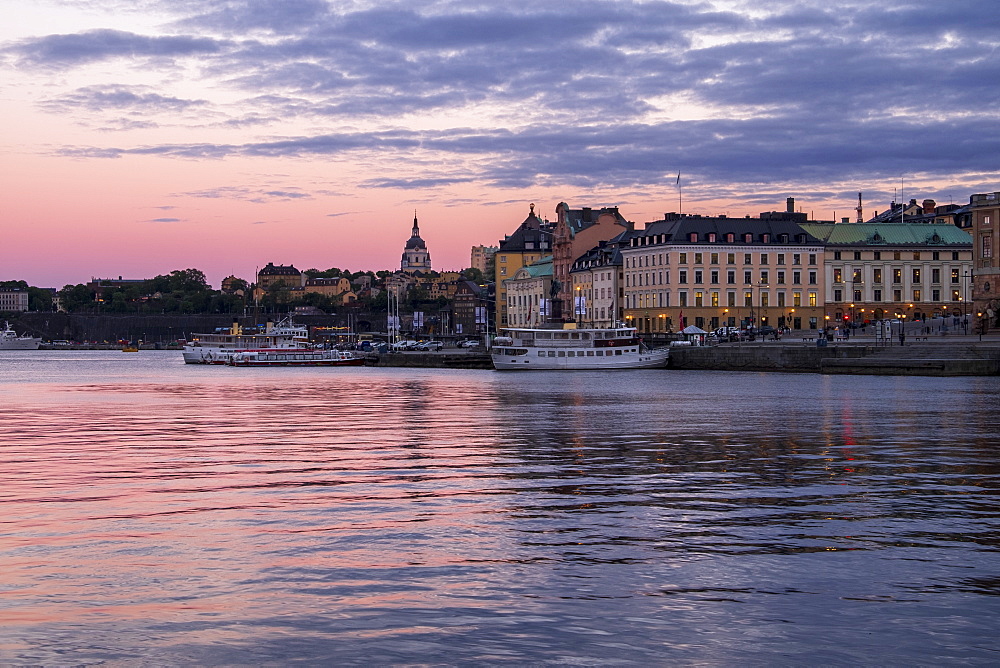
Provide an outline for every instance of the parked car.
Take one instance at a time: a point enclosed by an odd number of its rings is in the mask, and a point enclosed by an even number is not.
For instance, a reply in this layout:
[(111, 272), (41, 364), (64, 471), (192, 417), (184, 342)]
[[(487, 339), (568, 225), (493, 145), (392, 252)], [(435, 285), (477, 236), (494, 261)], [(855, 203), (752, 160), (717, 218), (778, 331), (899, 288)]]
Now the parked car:
[(462, 348), (471, 348), (478, 347), (481, 345), (479, 341), (475, 339), (471, 339), (462, 342), (457, 345)]
[(417, 342), (413, 340), (400, 340), (392, 345), (392, 349), (395, 351), (403, 351), (414, 350), (417, 345)]
[(423, 341), (416, 345), (415, 349), (421, 351), (440, 351), (443, 347), (443, 343), (440, 341)]

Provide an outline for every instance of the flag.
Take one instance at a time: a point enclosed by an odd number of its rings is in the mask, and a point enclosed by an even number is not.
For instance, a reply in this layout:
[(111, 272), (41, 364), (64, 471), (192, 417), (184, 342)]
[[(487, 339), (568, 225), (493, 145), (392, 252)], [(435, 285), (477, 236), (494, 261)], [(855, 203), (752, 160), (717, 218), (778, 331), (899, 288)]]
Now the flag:
[(679, 185), (680, 181), (680, 177), (681, 175), (679, 170), (677, 177), (676, 178), (676, 184)]

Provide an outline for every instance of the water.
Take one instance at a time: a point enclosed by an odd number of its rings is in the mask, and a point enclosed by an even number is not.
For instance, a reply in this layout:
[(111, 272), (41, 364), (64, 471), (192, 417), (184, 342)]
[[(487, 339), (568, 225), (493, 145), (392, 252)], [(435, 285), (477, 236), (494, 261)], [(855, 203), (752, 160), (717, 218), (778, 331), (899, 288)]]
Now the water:
[(0, 353), (0, 665), (285, 665), (289, 663), (352, 665), (606, 665), (996, 664), (1000, 658), (995, 622), (1000, 611), (997, 378), (911, 378), (651, 371), (567, 373), (373, 369), (239, 369), (184, 366), (175, 352), (37, 352)]

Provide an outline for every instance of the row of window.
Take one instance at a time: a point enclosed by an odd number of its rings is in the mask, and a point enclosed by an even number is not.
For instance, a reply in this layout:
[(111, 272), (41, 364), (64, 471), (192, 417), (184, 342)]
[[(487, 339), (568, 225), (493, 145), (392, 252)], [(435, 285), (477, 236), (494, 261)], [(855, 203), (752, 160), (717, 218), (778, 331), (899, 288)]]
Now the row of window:
[[(632, 294), (625, 297), (626, 308), (671, 308), (671, 295), (669, 291)], [(701, 291), (677, 291), (677, 307), (700, 306), (722, 307), (721, 298), (722, 293), (714, 291), (707, 294)], [(769, 292), (761, 292), (756, 295), (751, 291), (745, 291), (742, 306), (749, 308), (772, 306)], [(779, 290), (776, 294), (776, 307), (802, 307), (803, 294), (799, 292), (792, 293), (791, 304), (787, 303), (787, 293)], [(737, 307), (737, 292), (725, 292), (726, 307)], [(818, 292), (807, 292), (808, 306), (818, 306)]]
[[(920, 267), (911, 267), (911, 283), (919, 283), (925, 275)], [(893, 284), (901, 284), (904, 270), (900, 267), (893, 267), (891, 271)], [(942, 272), (941, 268), (931, 268), (930, 273), (931, 284), (941, 284)], [(883, 283), (883, 270), (879, 267), (872, 267), (872, 283), (877, 284)], [(845, 274), (843, 268), (833, 268), (833, 283), (843, 283)], [(959, 285), (962, 274), (960, 269), (954, 268), (950, 270), (950, 283)], [(851, 283), (864, 283), (863, 269), (853, 269)]]
[[(847, 255), (853, 255), (853, 259), (857, 261), (865, 259), (870, 259), (878, 261), (882, 259), (883, 251), (873, 251), (869, 254), (861, 251), (846, 252), (840, 251), (833, 251), (833, 260), (845, 260)], [(898, 261), (902, 260), (903, 253), (899, 251), (895, 251), (891, 253), (893, 255), (892, 260)], [(931, 259), (936, 261), (941, 259), (942, 252), (934, 250), (931, 254)], [(920, 251), (914, 251), (911, 259), (919, 261), (923, 257)], [(953, 250), (950, 254), (953, 261), (960, 261), (960, 253)], [(890, 254), (887, 251), (886, 255)]]
[[(671, 285), (670, 269), (652, 272), (633, 272), (625, 274), (626, 287), (635, 287), (655, 285)], [(704, 270), (698, 269), (694, 270), (680, 269), (677, 273), (677, 284), (688, 284), (691, 277), (693, 285), (704, 284)], [(758, 280), (754, 282), (754, 275), (752, 270), (743, 270), (743, 284), (765, 286), (769, 284), (771, 276), (769, 270), (760, 270), (758, 274)], [(786, 284), (787, 271), (778, 269), (774, 274), (776, 284), (781, 285)], [(791, 285), (802, 285), (802, 272), (794, 269), (791, 273)], [(737, 270), (726, 270), (726, 285), (736, 285)], [(720, 270), (709, 270), (709, 284), (720, 284)], [(807, 276), (809, 285), (818, 285), (818, 274), (816, 270), (809, 270)]]
[[(624, 264), (626, 268), (634, 268), (650, 266), (665, 266), (671, 264), (670, 259), (671, 252), (624, 257)], [(709, 256), (709, 264), (716, 265), (720, 264), (721, 253), (681, 252), (677, 254), (677, 264), (686, 265), (690, 257), (695, 265), (704, 264), (705, 255)], [(802, 253), (774, 253), (774, 257), (778, 266), (785, 265), (787, 256), (791, 255), (792, 265), (802, 265)], [(758, 259), (761, 266), (770, 265), (771, 253), (760, 253)], [(754, 253), (744, 253), (742, 259), (744, 265), (754, 265)], [(726, 253), (726, 264), (731, 265), (737, 264), (737, 253)], [(811, 252), (808, 256), (808, 263), (811, 267), (817, 264), (817, 254)]]
[[(925, 293), (920, 289), (912, 289), (910, 293), (910, 301), (918, 302), (922, 301)], [(930, 292), (930, 302), (937, 303), (942, 301), (942, 290), (933, 288)], [(833, 292), (833, 302), (845, 302), (845, 291), (836, 288)], [(872, 302), (883, 302), (883, 290), (875, 288), (872, 292)], [(865, 301), (862, 290), (854, 290), (852, 294), (853, 298), (851, 301), (859, 303), (867, 302)], [(904, 293), (902, 289), (896, 289), (892, 291), (893, 298), (892, 302), (902, 302)], [(960, 291), (956, 289), (950, 291), (950, 301), (955, 302), (963, 301)]]

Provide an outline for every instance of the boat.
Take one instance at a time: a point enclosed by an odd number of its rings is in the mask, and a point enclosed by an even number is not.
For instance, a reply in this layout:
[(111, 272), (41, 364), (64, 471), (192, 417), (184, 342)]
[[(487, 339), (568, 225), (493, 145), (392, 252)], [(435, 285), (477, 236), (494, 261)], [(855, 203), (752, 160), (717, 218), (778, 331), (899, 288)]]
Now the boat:
[(210, 333), (192, 334), (192, 339), (184, 345), (182, 353), (185, 364), (210, 364), (223, 365), (228, 363), (236, 353), (247, 351), (276, 350), (293, 350), (300, 351), (309, 349), (308, 328), (304, 325), (296, 325), (289, 319), (276, 323), (269, 323), (263, 333), (247, 333), (236, 323), (227, 331)]
[(9, 322), (6, 322), (4, 330), (0, 334), (0, 350), (37, 350), (41, 343), (41, 338), (37, 337), (23, 336), (19, 336), (12, 327)]
[(561, 327), (521, 328), (505, 328), (506, 336), (499, 336), (494, 339), (491, 355), (495, 370), (589, 370), (655, 368), (665, 367), (670, 351), (666, 348), (649, 349), (638, 337), (636, 327), (621, 326), (608, 328), (567, 328)]
[(321, 366), (362, 366), (365, 362), (364, 358), (347, 351), (306, 349), (300, 350), (289, 349), (285, 350), (277, 349), (267, 350), (249, 350), (235, 353), (226, 364), (237, 367), (259, 367), (298, 366), (316, 367)]

